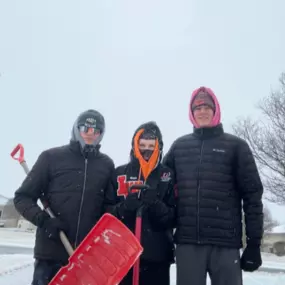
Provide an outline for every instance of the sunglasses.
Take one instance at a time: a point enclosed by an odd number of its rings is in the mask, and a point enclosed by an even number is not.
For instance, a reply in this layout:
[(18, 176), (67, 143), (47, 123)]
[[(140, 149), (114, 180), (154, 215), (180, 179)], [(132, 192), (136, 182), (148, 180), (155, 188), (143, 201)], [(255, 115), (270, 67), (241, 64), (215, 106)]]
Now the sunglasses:
[(91, 130), (91, 133), (94, 134), (99, 134), (101, 133), (100, 129), (97, 129), (97, 128), (83, 125), (81, 126), (79, 126), (79, 130), (80, 132), (89, 133), (87, 132)]

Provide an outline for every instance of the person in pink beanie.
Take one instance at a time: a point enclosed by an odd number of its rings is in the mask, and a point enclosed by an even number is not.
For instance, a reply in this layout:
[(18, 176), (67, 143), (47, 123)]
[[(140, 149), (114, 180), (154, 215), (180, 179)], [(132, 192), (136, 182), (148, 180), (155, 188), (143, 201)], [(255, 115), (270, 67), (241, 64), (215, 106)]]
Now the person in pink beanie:
[[(213, 285), (242, 285), (242, 270), (252, 272), (258, 269), (262, 264), (260, 249), (263, 232), (263, 205), (262, 201), (263, 187), (253, 155), (247, 142), (240, 138), (225, 132), (222, 125), (220, 107), (217, 97), (211, 89), (206, 87), (200, 87), (192, 93), (189, 108), (189, 118), (194, 127), (193, 132), (176, 139), (165, 156), (163, 162), (174, 171), (175, 178), (177, 201), (177, 207), (175, 241), (176, 245), (177, 285), (206, 285), (207, 272)], [(242, 238), (242, 208), (245, 214), (246, 246), (240, 257), (240, 250), (243, 246)]]

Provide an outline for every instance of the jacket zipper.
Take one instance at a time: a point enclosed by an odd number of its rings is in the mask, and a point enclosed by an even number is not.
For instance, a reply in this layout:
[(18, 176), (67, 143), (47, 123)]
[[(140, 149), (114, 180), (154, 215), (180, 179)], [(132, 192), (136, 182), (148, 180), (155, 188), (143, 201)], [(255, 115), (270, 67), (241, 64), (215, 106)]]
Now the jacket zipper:
[(198, 245), (200, 242), (200, 235), (199, 237), (200, 230), (200, 169), (202, 162), (203, 149), (204, 145), (204, 141), (203, 140), (201, 145), (200, 152), (200, 160), (198, 170), (198, 179), (197, 196), (197, 239)]
[(75, 247), (76, 249), (77, 245), (79, 233), (80, 224), (81, 220), (81, 216), (83, 204), (85, 194), (86, 186), (87, 174), (88, 160), (89, 159), (85, 158), (85, 163), (84, 174), (83, 191), (82, 189), (81, 201), (79, 211), (77, 225), (76, 234), (75, 243)]

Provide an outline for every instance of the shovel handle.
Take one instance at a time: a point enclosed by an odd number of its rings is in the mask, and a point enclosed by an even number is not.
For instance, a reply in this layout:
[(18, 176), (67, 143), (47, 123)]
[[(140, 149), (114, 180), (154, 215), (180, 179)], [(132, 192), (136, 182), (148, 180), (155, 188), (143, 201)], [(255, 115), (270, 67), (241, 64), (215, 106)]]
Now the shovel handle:
[(134, 184), (129, 187), (129, 191), (130, 193), (133, 189), (144, 190), (150, 189), (149, 188), (150, 186), (146, 184)]
[[(28, 175), (29, 171), (29, 169), (24, 157), (24, 147), (20, 144), (18, 144), (13, 150), (11, 153), (11, 157), (16, 160), (19, 161), (20, 164), (23, 168), (26, 174)], [(69, 241), (67, 237), (63, 231), (60, 231), (59, 233), (61, 241), (63, 244), (66, 250), (70, 257), (74, 252), (74, 250)], [(52, 211), (48, 206), (47, 202), (41, 199), (40, 200), (42, 205), (44, 209), (49, 215), (52, 218), (56, 218), (56, 217)], [(15, 156), (19, 151), (19, 157), (15, 157)]]
[[(18, 144), (13, 150), (11, 153), (11, 157), (16, 160), (19, 161), (20, 164), (24, 162), (25, 161), (24, 156), (24, 148), (22, 144)], [(19, 152), (19, 157), (14, 156)]]
[(128, 190), (128, 193), (131, 193), (133, 189), (139, 190), (138, 197), (138, 199), (140, 199), (141, 193), (143, 190), (146, 190), (150, 188), (150, 186), (146, 184), (134, 184), (130, 186)]

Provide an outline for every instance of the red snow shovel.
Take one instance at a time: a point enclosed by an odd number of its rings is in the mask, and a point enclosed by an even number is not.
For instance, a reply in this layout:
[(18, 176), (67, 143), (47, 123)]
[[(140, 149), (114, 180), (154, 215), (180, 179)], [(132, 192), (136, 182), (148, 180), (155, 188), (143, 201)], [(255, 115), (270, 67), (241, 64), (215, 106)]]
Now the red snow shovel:
[[(104, 214), (78, 247), (74, 251), (64, 232), (60, 232), (60, 238), (64, 246), (70, 257), (68, 265), (62, 267), (48, 285), (118, 285), (142, 253), (143, 249), (138, 240), (128, 228), (119, 220), (110, 214)], [(12, 158), (18, 161), (28, 175), (29, 170), (24, 157), (24, 149), (22, 145), (18, 144), (11, 154)], [(41, 200), (43, 207), (48, 214), (53, 218), (55, 217), (51, 210), (48, 206), (46, 202)], [(19, 151), (19, 157), (14, 157)]]
[[(138, 241), (141, 242), (141, 238), (142, 222), (142, 217), (143, 207), (145, 206), (141, 206), (137, 211), (136, 214), (135, 233), (135, 235)], [(134, 265), (133, 272), (133, 281), (132, 285), (139, 285), (139, 274), (140, 262), (139, 258), (138, 258)], [(138, 197), (139, 200), (142, 193), (142, 191), (149, 189), (149, 185), (145, 184), (135, 184), (129, 187), (129, 193), (131, 193), (133, 189), (134, 190), (139, 190)]]

